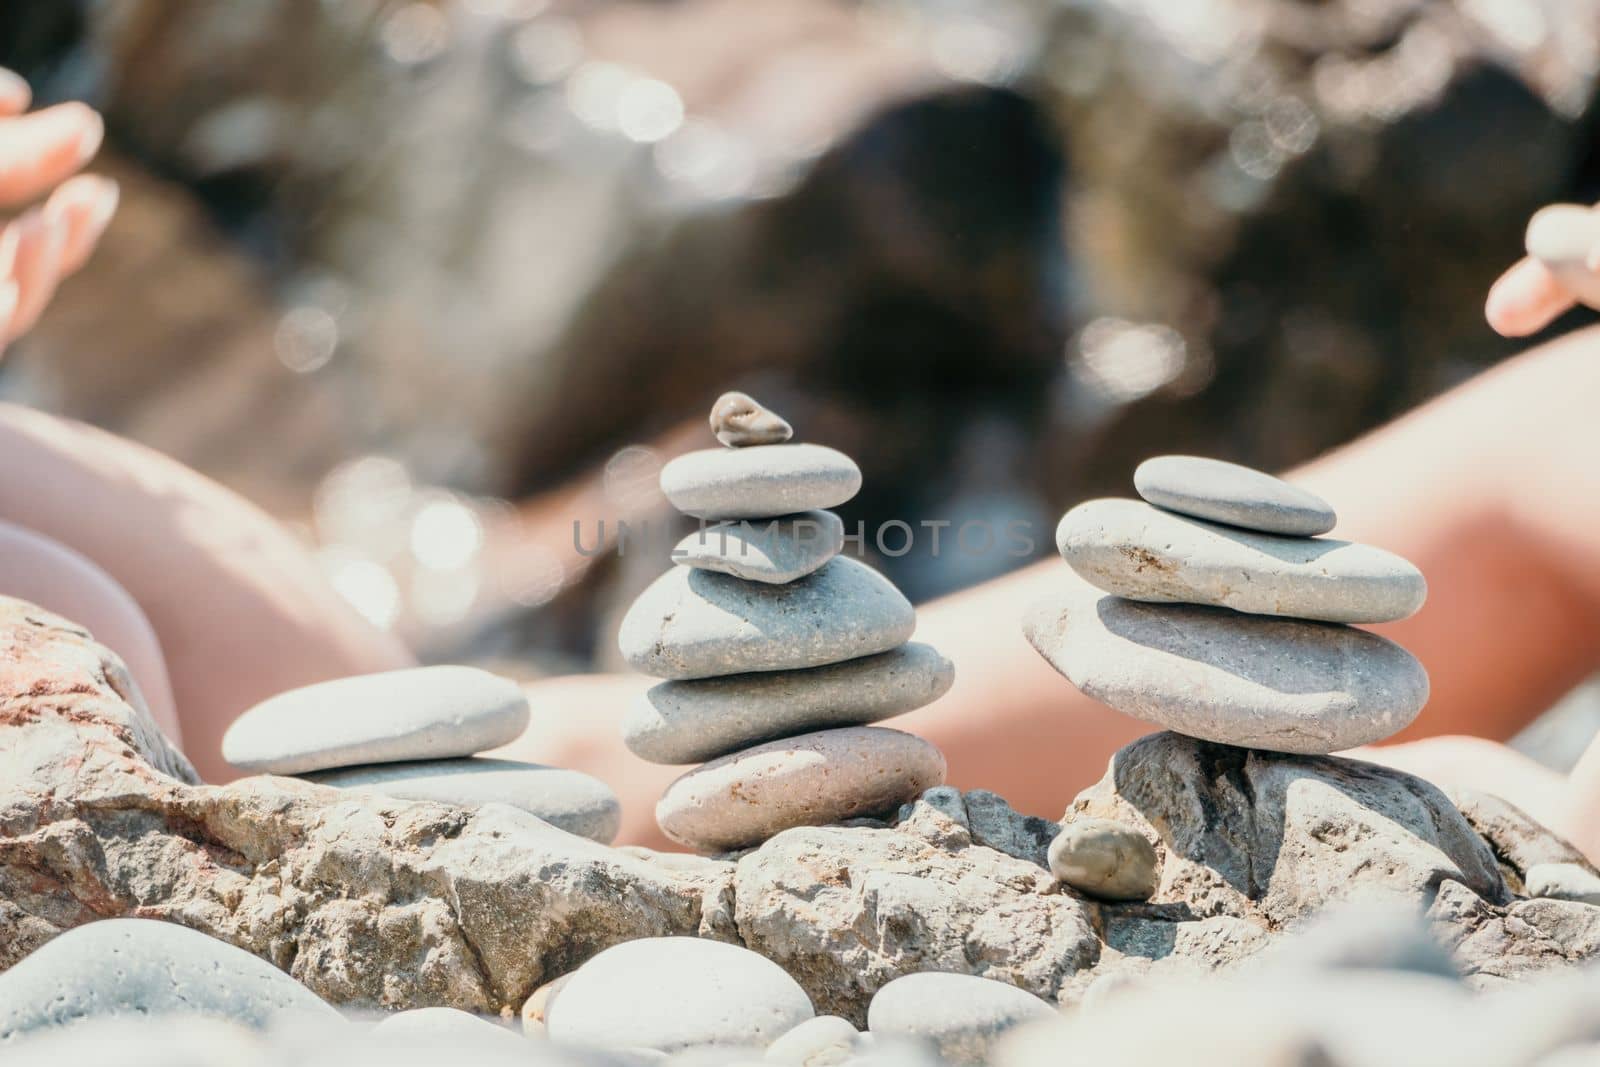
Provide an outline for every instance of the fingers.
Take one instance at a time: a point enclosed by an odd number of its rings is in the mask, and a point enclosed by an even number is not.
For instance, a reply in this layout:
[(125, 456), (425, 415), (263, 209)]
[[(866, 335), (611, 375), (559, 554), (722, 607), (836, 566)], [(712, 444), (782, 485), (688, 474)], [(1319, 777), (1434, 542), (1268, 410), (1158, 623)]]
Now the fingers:
[(69, 102), (29, 114), (0, 121), (0, 205), (21, 205), (40, 197), (72, 175), (88, 162), (99, 148), (104, 135), (104, 124), (97, 112), (81, 103)]
[(1531, 258), (1524, 258), (1493, 283), (1486, 302), (1485, 314), (1490, 326), (1505, 337), (1522, 337), (1538, 332), (1575, 304), (1575, 299), (1543, 264)]
[(79, 270), (88, 259), (115, 212), (119, 199), (119, 186), (114, 180), (96, 175), (81, 175), (68, 180), (51, 196), (44, 209), (47, 215), (59, 221), (64, 227), (64, 241), (61, 255), (60, 274), (64, 277)]
[(7, 227), (6, 239), (12, 248), (10, 282), (17, 287), (17, 297), (3, 340), (10, 341), (23, 334), (35, 324), (54, 293), (61, 276), (62, 257), (67, 237), (67, 222), (59, 217), (52, 217), (45, 209), (37, 208), (29, 211)]
[(0, 117), (7, 117), (24, 113), (31, 102), (31, 91), (26, 81), (12, 71), (0, 67)]

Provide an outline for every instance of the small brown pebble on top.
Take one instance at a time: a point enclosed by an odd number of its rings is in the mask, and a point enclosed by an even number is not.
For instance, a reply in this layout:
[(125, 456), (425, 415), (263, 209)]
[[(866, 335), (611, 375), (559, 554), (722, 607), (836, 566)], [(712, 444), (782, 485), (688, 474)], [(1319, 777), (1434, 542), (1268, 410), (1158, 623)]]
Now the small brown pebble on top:
[(793, 430), (788, 422), (745, 393), (735, 391), (723, 394), (714, 404), (709, 419), (711, 430), (722, 444), (734, 448), (783, 443), (792, 438)]

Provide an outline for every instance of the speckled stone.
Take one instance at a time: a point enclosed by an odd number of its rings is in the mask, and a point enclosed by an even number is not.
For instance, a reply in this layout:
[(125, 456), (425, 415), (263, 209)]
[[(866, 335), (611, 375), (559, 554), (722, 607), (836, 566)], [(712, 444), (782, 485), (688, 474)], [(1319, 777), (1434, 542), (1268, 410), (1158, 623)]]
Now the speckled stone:
[(1426, 597), (1426, 583), (1416, 566), (1379, 548), (1330, 539), (1289, 538), (1246, 531), (1173, 514), (1140, 501), (1107, 498), (1082, 503), (1065, 514), (1057, 530), (1057, 545), (1063, 557), (1080, 576), (1107, 593), (1145, 602), (1215, 605), (1247, 613), (1346, 623), (1373, 623), (1402, 619), (1418, 611)]
[(1037, 602), (1024, 617), (1024, 633), (1037, 650), (1081, 691), (1117, 710), (1188, 736), (1233, 745), (1292, 753), (1324, 754), (1380, 741), (1410, 724), (1427, 700), (1429, 680), (1421, 664), (1405, 650), (1378, 635), (1344, 626), (1237, 614), (1221, 609), (1183, 605), (1144, 604), (1105, 595), (1074, 576), (1064, 575), (1062, 589)]
[(865, 565), (842, 555), (807, 577), (784, 586), (744, 582), (732, 576), (677, 567), (663, 574), (636, 599), (621, 624), (618, 643), (628, 664), (644, 673), (668, 679), (689, 679), (820, 666), (887, 651), (906, 643), (915, 627), (913, 606), (887, 579)]
[(833, 508), (851, 499), (859, 490), (862, 480), (860, 470), (848, 456), (826, 446), (788, 443), (732, 449), (713, 449), (691, 452), (667, 462), (660, 475), (660, 486), (673, 506), (690, 515), (708, 519), (763, 518)]
[(435, 666), (345, 678), (285, 692), (256, 705), (234, 722), (223, 737), (222, 754), (231, 765), (246, 771), (291, 774), (359, 764), (466, 756), (514, 741), (526, 727), (530, 713), (525, 696), (517, 683), (482, 670), (461, 666)]
[(490, 1045), (499, 1048), (528, 1051), (525, 1038), (489, 1020), (458, 1009), (446, 1007), (427, 1007), (396, 1012), (382, 1019), (371, 1029), (374, 1034), (390, 1040), (415, 1040), (426, 1043), (449, 1041), (481, 1046)]
[(563, 830), (607, 844), (614, 839), (620, 824), (620, 802), (607, 784), (582, 772), (517, 761), (481, 757), (368, 765), (309, 773), (303, 777), (317, 783), (405, 800), (431, 801), (468, 807), (491, 803), (506, 804), (530, 813)]
[(562, 989), (545, 1017), (550, 1039), (559, 1042), (616, 1049), (647, 1048), (670, 1052), (707, 1045), (763, 1048), (814, 1014), (812, 1004), (801, 986), (777, 964), (750, 950), (723, 942), (689, 937), (658, 937), (627, 941), (604, 950), (582, 965)]
[(1526, 230), (1525, 243), (1529, 255), (1541, 262), (1573, 296), (1591, 306), (1600, 306), (1600, 275), (1588, 267), (1588, 259), (1593, 249), (1600, 245), (1600, 214), (1588, 206), (1573, 204), (1558, 204), (1543, 208), (1532, 217)]
[(946, 1062), (955, 1065), (975, 1065), (987, 1063), (994, 1044), (1014, 1027), (1035, 1020), (1053, 1018), (1058, 1009), (1036, 995), (1006, 983), (974, 975), (922, 971), (892, 980), (876, 993), (868, 1008), (868, 1029), (874, 1036), (916, 1038), (933, 1042)]
[(814, 511), (782, 518), (739, 520), (709, 526), (687, 535), (673, 550), (674, 562), (687, 567), (732, 575), (743, 579), (771, 584), (787, 584), (815, 571), (842, 552), (845, 526), (836, 514), (826, 511)]
[(643, 693), (621, 723), (624, 742), (633, 753), (651, 762), (666, 764), (696, 763), (726, 754), (749, 745), (802, 732), (875, 722), (919, 708), (942, 696), (954, 682), (954, 665), (930, 645), (913, 642), (888, 652), (812, 669), (735, 675), (721, 678), (664, 682)]
[(1292, 536), (1314, 536), (1332, 531), (1337, 521), (1332, 507), (1315, 494), (1253, 468), (1210, 458), (1181, 455), (1151, 457), (1136, 468), (1133, 479), (1138, 495), (1153, 505), (1189, 516), (1261, 532)]
[(285, 973), (244, 950), (177, 924), (150, 919), (105, 919), (71, 929), (46, 944), (0, 975), (0, 1047), (32, 1032), (93, 1018), (179, 1014), (225, 1020), (260, 1029), (301, 1018), (325, 1023), (342, 1019), (337, 1011)]
[(1080, 817), (1064, 825), (1049, 847), (1048, 860), (1051, 871), (1066, 884), (1089, 896), (1114, 901), (1145, 901), (1155, 894), (1159, 878), (1159, 860), (1154, 846), (1135, 828), (1109, 819)]
[(729, 447), (735, 448), (784, 443), (792, 437), (794, 431), (788, 422), (747, 394), (735, 391), (725, 393), (714, 403), (709, 418), (710, 428), (719, 441)]
[(943, 783), (946, 760), (935, 746), (913, 735), (878, 727), (849, 727), (806, 734), (756, 746), (704, 764), (680, 777), (665, 791), (656, 808), (657, 821), (666, 836), (701, 852), (721, 852), (755, 844), (791, 827), (828, 824), (865, 815), (890, 812), (927, 789)]

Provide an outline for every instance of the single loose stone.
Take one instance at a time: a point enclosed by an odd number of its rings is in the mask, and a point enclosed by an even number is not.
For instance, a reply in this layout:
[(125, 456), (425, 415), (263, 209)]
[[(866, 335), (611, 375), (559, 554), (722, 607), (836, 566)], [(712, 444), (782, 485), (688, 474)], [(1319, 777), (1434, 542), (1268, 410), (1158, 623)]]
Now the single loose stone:
[(1403, 619), (1422, 607), (1427, 586), (1416, 566), (1379, 548), (1330, 539), (1288, 538), (1246, 531), (1172, 514), (1140, 501), (1107, 498), (1082, 503), (1065, 514), (1056, 531), (1061, 554), (1079, 575), (1108, 594), (1147, 602), (1215, 605), (1248, 613), (1347, 623), (1373, 623)]
[(879, 990), (868, 1007), (868, 1030), (879, 1038), (892, 1036), (932, 1040), (941, 1056), (950, 1064), (971, 1065), (987, 1063), (992, 1046), (1011, 1029), (1028, 1021), (1052, 1018), (1057, 1014), (1055, 1007), (1034, 994), (1002, 982), (967, 974), (927, 972), (898, 977)]
[(781, 586), (744, 582), (732, 576), (674, 567), (651, 584), (632, 604), (620, 627), (619, 645), (627, 662), (641, 672), (662, 678), (689, 679), (820, 666), (887, 651), (906, 643), (915, 627), (914, 608), (893, 584), (871, 568), (848, 557), (837, 557), (809, 576)]
[(310, 991), (272, 965), (232, 945), (176, 924), (147, 919), (108, 919), (88, 923), (60, 935), (0, 975), (0, 1046), (36, 1030), (93, 1018), (178, 1014), (226, 1020), (261, 1029), (295, 1018), (340, 1021), (340, 1014)]
[(514, 741), (526, 728), (530, 709), (518, 684), (482, 670), (461, 666), (434, 666), (345, 678), (285, 692), (256, 705), (234, 722), (223, 737), (222, 754), (231, 765), (247, 771), (289, 774), (360, 764), (466, 756)]
[(1536, 863), (1528, 867), (1523, 878), (1529, 896), (1580, 902), (1600, 906), (1600, 877), (1585, 864), (1566, 862)]
[(801, 1067), (832, 1067), (845, 1061), (855, 1054), (860, 1035), (853, 1024), (839, 1016), (823, 1015), (803, 1022), (780, 1037), (766, 1049), (764, 1059), (770, 1062)]
[(309, 773), (303, 777), (322, 784), (405, 800), (431, 801), (468, 807), (497, 802), (524, 810), (568, 832), (609, 844), (620, 826), (620, 802), (607, 784), (582, 772), (517, 761), (485, 758), (463, 758), (366, 765)]
[(662, 468), (660, 486), (673, 506), (690, 515), (708, 519), (766, 518), (835, 507), (853, 498), (861, 486), (861, 471), (847, 455), (825, 446), (793, 443), (695, 451), (673, 459)]
[(684, 937), (629, 940), (602, 951), (580, 967), (562, 989), (545, 1019), (552, 1041), (617, 1049), (641, 1047), (670, 1052), (706, 1045), (752, 1046), (762, 1048), (814, 1014), (811, 1002), (799, 984), (779, 966), (753, 951), (723, 942)]
[(662, 682), (640, 696), (621, 723), (626, 747), (645, 760), (665, 764), (699, 763), (759, 742), (826, 728), (867, 724), (922, 707), (943, 695), (954, 682), (954, 665), (930, 645), (913, 642), (884, 653), (808, 669), (734, 675), (721, 678)]
[(729, 521), (703, 528), (686, 536), (674, 549), (673, 561), (688, 567), (732, 575), (747, 580), (773, 584), (786, 584), (815, 571), (839, 554), (844, 544), (844, 524), (835, 513), (824, 511), (814, 511), (782, 518)]
[(1084, 817), (1065, 824), (1049, 847), (1048, 857), (1050, 870), (1066, 884), (1092, 897), (1121, 901), (1144, 901), (1154, 895), (1159, 882), (1159, 860), (1154, 846), (1137, 829), (1109, 819)]
[(529, 1050), (525, 1038), (480, 1016), (449, 1007), (428, 1007), (397, 1012), (382, 1019), (373, 1028), (372, 1032), (387, 1039), (413, 1040), (428, 1043), (446, 1041), (479, 1045), (490, 1045), (521, 1051)]
[(755, 844), (791, 827), (829, 824), (860, 816), (890, 812), (930, 787), (943, 783), (946, 762), (938, 749), (923, 739), (898, 731), (877, 727), (852, 727), (811, 733), (761, 745), (714, 760), (681, 776), (665, 791), (656, 808), (657, 822), (668, 837), (703, 852), (720, 852)]
[(711, 431), (723, 445), (735, 448), (783, 443), (792, 438), (793, 430), (789, 423), (744, 392), (731, 391), (723, 394), (714, 404), (709, 419)]
[(1587, 206), (1572, 204), (1558, 204), (1543, 208), (1530, 219), (1524, 242), (1528, 253), (1546, 267), (1572, 296), (1591, 306), (1600, 306), (1600, 274), (1589, 268), (1588, 260), (1600, 244), (1600, 213)]
[(1211, 458), (1181, 455), (1168, 455), (1147, 459), (1136, 469), (1132, 480), (1139, 495), (1153, 505), (1185, 515), (1262, 532), (1293, 536), (1312, 536), (1329, 532), (1337, 522), (1333, 509), (1317, 495), (1258, 470)]
[(548, 1016), (556, 997), (575, 972), (569, 972), (538, 987), (524, 1003), (520, 1011), (524, 1036), (543, 1038), (548, 1037), (547, 1024)]
[(1429, 680), (1421, 664), (1401, 647), (1373, 633), (1343, 626), (1236, 614), (1222, 609), (1183, 605), (1144, 604), (1105, 595), (1070, 574), (1065, 587), (1032, 606), (1024, 621), (1024, 633), (1037, 650), (1080, 690), (1115, 709), (1187, 736), (1238, 746), (1293, 753), (1324, 754), (1382, 740), (1411, 723), (1427, 700)]

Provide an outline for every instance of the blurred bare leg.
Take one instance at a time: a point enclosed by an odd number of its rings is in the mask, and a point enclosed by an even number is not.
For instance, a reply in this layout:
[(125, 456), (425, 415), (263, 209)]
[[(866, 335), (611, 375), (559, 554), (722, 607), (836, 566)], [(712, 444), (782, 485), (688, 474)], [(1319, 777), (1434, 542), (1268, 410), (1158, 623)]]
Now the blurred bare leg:
[(68, 547), (20, 527), (0, 522), (0, 594), (25, 599), (85, 627), (101, 643), (122, 657), (162, 730), (181, 747), (182, 739), (170, 680), (155, 630), (133, 597), (98, 565)]

